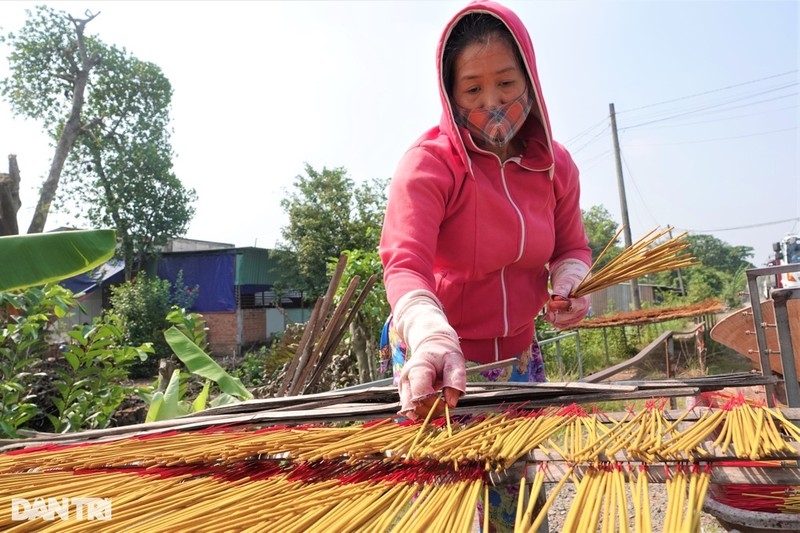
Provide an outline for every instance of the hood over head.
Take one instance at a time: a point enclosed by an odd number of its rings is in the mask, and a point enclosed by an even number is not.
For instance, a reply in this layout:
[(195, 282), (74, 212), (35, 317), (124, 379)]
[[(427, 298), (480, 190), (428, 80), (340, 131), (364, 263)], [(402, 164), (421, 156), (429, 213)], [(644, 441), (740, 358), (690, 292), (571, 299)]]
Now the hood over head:
[(475, 13), (484, 13), (500, 19), (510, 31), (515, 40), (523, 58), (533, 98), (533, 105), (520, 134), (524, 134), (529, 141), (534, 141), (542, 147), (537, 151), (540, 155), (537, 159), (537, 167), (547, 170), (552, 180), (554, 168), (553, 144), (549, 119), (541, 90), (535, 59), (534, 49), (528, 32), (523, 23), (515, 13), (501, 4), (488, 0), (474, 0), (456, 14), (446, 26), (437, 46), (437, 70), (439, 82), (439, 89), (443, 110), (439, 128), (452, 139), (454, 146), (466, 168), (472, 175), (471, 161), (458, 126), (455, 121), (453, 108), (444, 81), (443, 63), (445, 46), (455, 26), (464, 16)]

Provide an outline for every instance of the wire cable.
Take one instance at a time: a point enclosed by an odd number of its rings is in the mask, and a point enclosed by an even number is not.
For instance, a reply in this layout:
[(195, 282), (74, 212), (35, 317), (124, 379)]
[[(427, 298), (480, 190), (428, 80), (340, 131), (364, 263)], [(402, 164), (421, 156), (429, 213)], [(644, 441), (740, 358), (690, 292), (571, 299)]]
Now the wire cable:
[(681, 145), (686, 145), (731, 140), (754, 137), (758, 136), (797, 130), (797, 126), (794, 127), (781, 129), (755, 133), (736, 136), (713, 138), (688, 141), (684, 141), (661, 143), (638, 143), (627, 145), (626, 146), (634, 147), (645, 146), (658, 146)]
[[(700, 120), (689, 122), (656, 126), (647, 129), (675, 128), (714, 123), (733, 120), (755, 116), (762, 117), (768, 113), (780, 112), (797, 108), (797, 104), (794, 104), (773, 109), (724, 117), (705, 120)], [(712, 114), (720, 111), (713, 111), (715, 112), (703, 113), (704, 114)], [(727, 109), (721, 111), (729, 111)]]
[(798, 69), (788, 71), (736, 84), (723, 87), (668, 100), (654, 103), (634, 108), (618, 111), (615, 113), (627, 113), (666, 104), (706, 95), (731, 89), (767, 80), (798, 73)]
[(627, 172), (627, 175), (630, 181), (633, 186), (640, 201), (644, 208), (645, 212), (653, 222), (653, 225), (660, 226), (657, 221), (639, 188), (637, 183), (634, 178), (626, 159), (622, 153), (620, 153), (620, 157)]
[(733, 227), (716, 229), (707, 229), (701, 230), (684, 228), (684, 230), (694, 233), (702, 233), (717, 232), (738, 230), (755, 228), (791, 222), (795, 222), (800, 221), (800, 217), (791, 218), (775, 221), (742, 226)]
[(566, 146), (575, 143), (582, 137), (588, 134), (600, 125), (607, 124), (608, 118), (607, 116), (602, 119), (591, 126), (567, 140), (562, 143)]
[[(682, 112), (665, 117), (659, 118), (620, 128), (619, 131), (636, 128), (655, 123), (661, 122), (675, 118), (695, 114), (701, 114), (699, 112), (721, 107), (739, 101), (756, 96), (768, 93), (778, 89), (773, 89), (752, 95), (717, 104), (712, 104), (702, 108)], [(745, 107), (798, 95), (796, 92), (785, 95), (731, 107), (719, 111), (726, 111)], [(797, 85), (796, 83), (782, 87), (781, 89)]]
[(575, 149), (570, 151), (573, 156), (586, 148), (595, 142), (611, 128), (610, 124), (609, 122), (604, 129), (600, 131), (592, 137), (582, 145)]

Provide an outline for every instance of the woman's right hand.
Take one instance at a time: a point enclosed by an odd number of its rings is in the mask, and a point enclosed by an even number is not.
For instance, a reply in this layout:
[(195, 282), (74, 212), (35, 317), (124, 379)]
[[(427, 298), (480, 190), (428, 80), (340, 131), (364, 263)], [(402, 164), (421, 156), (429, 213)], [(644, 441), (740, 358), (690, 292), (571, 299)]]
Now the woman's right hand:
[[(400, 414), (414, 420), (427, 417), (431, 409), (435, 407), (434, 418), (443, 415), (445, 411), (445, 402), (449, 408), (455, 408), (461, 396), (466, 391), (466, 368), (464, 359), (459, 350), (441, 355), (428, 352), (413, 354), (403, 367), (398, 388), (401, 403)], [(442, 391), (444, 403), (436, 401), (440, 391)]]
[(405, 340), (408, 348), (409, 358), (404, 364), (398, 387), (401, 405), (399, 414), (415, 420), (421, 416), (427, 416), (435, 402), (438, 391), (443, 390), (444, 399), (449, 407), (455, 407), (460, 397), (466, 390), (466, 366), (457, 334), (449, 324), (438, 300), (430, 291), (417, 290), (404, 295), (397, 304), (394, 315), (394, 323), (400, 337)]

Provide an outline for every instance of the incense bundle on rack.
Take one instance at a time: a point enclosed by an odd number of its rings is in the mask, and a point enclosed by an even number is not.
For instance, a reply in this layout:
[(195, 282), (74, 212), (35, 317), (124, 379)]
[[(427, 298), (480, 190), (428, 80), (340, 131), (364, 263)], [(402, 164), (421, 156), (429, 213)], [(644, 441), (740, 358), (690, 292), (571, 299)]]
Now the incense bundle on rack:
[[(336, 531), (417, 531), (468, 532), (475, 529), (478, 502), (492, 513), (487, 492), (518, 461), (539, 461), (535, 477), (521, 477), (515, 531), (536, 532), (562, 487), (571, 482), (576, 490), (563, 531), (620, 530), (651, 532), (648, 477), (662, 471), (667, 485), (668, 513), (663, 532), (699, 531), (699, 515), (715, 465), (721, 459), (762, 457), (785, 459), (796, 455), (785, 439), (799, 440), (800, 429), (778, 410), (748, 403), (739, 395), (696, 413), (691, 408), (677, 418), (664, 412), (665, 399), (653, 400), (641, 411), (611, 416), (595, 409), (588, 411), (575, 404), (536, 409), (511, 406), (478, 416), (465, 415), (414, 422), (388, 419), (353, 425), (216, 426), (192, 431), (170, 431), (95, 442), (43, 445), (0, 454), (0, 508), (11, 508), (14, 498), (46, 503), (57, 497), (80, 500), (88, 495), (113, 504), (113, 514), (101, 529), (111, 531)], [(96, 531), (96, 522), (47, 518), (43, 503), (35, 508), (42, 516), (17, 524), (11, 514), (0, 515), (0, 528), (30, 531)], [(557, 462), (567, 466), (540, 510), (525, 495), (535, 493), (558, 473)], [(742, 429), (743, 422), (755, 419), (755, 429)], [(733, 446), (717, 446), (730, 435)], [(789, 512), (793, 503), (784, 497), (782, 504)], [(629, 518), (628, 502), (633, 503), (633, 520)], [(530, 480), (533, 491), (525, 491)]]
[[(653, 398), (643, 410), (612, 414), (574, 404), (531, 409), (525, 404), (505, 405), (485, 414), (429, 417), (422, 423), (389, 418), (354, 424), (259, 425), (229, 422), (207, 427), (123, 435), (88, 441), (51, 442), (0, 453), (0, 508), (10, 509), (24, 499), (36, 516), (17, 524), (12, 513), (0, 514), (0, 529), (35, 531), (125, 531), (369, 531), (470, 532), (479, 521), (478, 502), (483, 510), (484, 530), (488, 530), (487, 516), (500, 510), (488, 504), (490, 487), (517, 484), (510, 472), (523, 463), (514, 531), (537, 532), (562, 487), (571, 482), (575, 489), (563, 531), (651, 531), (648, 482), (666, 483), (668, 509), (663, 532), (699, 531), (699, 515), (710, 481), (733, 459), (763, 466), (796, 459), (800, 428), (779, 410), (746, 401), (742, 395), (720, 396), (716, 405), (677, 412), (665, 411), (666, 398)], [(81, 521), (58, 501), (82, 501), (88, 497), (113, 504), (113, 514), (102, 524)], [(541, 509), (524, 495), (538, 494), (544, 483), (555, 483)], [(781, 512), (792, 512), (793, 501), (781, 498)], [(62, 508), (66, 518), (47, 517)], [(748, 483), (759, 477), (747, 474)]]
[(597, 269), (598, 264), (623, 231), (623, 226), (606, 246), (590, 267), (591, 277), (588, 273), (570, 296), (580, 297), (623, 282), (659, 272), (699, 265), (692, 255), (685, 250), (691, 245), (685, 238), (688, 232), (684, 232), (665, 241), (657, 242), (672, 231), (672, 226), (660, 232), (657, 227), (627, 248), (601, 268)]

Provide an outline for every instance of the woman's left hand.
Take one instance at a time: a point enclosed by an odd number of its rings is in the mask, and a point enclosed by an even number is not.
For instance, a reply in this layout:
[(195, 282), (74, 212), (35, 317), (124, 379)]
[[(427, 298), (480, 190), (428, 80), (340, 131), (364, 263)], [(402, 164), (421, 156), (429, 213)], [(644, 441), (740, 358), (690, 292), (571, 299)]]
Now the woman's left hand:
[(588, 296), (574, 297), (569, 296), (580, 284), (583, 279), (589, 277), (589, 266), (577, 259), (566, 259), (554, 265), (551, 272), (551, 279), (552, 293), (547, 305), (544, 319), (559, 329), (570, 327), (580, 322), (588, 313), (590, 301)]
[(565, 298), (557, 295), (553, 295), (548, 302), (544, 318), (544, 320), (561, 329), (567, 328), (573, 326), (583, 320), (589, 309), (589, 297), (585, 296), (577, 298)]

